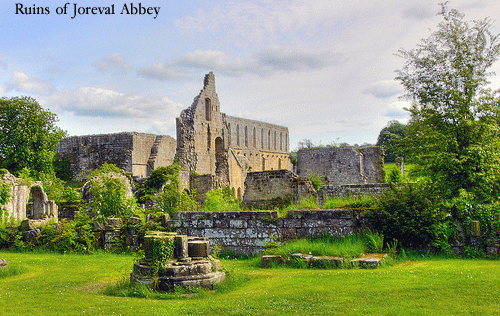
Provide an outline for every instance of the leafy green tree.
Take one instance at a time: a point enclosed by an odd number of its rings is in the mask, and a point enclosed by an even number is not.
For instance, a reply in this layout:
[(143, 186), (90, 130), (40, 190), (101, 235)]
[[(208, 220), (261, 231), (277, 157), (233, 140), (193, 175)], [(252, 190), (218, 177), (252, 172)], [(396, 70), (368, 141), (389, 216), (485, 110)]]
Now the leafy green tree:
[(405, 86), (407, 98), (414, 102), (409, 111), (411, 115), (404, 144), (408, 160), (415, 163), (418, 172), (437, 185), (444, 197), (452, 197), (457, 195), (461, 189), (471, 192), (481, 199), (498, 196), (500, 159), (499, 107), (500, 103), (498, 93), (488, 89), (488, 69), (497, 59), (500, 52), (498, 36), (491, 33), (491, 21), (487, 19), (469, 22), (464, 21), (464, 16), (456, 10), (450, 10), (443, 3), (440, 14), (445, 19), (438, 26), (438, 30), (422, 41), (416, 48), (409, 50), (399, 49), (399, 55), (406, 60), (404, 67), (397, 71), (397, 79)]
[(12, 98), (0, 98), (0, 168), (4, 168), (16, 175), (24, 168), (28, 168), (33, 171), (38, 172), (49, 173), (54, 169), (52, 164), (56, 149), (56, 144), (67, 134), (54, 124), (59, 120), (55, 114), (43, 109), (36, 100), (30, 97), (14, 97)]
[(395, 162), (396, 158), (402, 156), (402, 151), (400, 145), (401, 140), (405, 138), (406, 134), (406, 125), (396, 120), (391, 120), (380, 132), (377, 141), (376, 146), (384, 146), (385, 155), (384, 162)]
[(135, 197), (127, 197), (127, 190), (123, 175), (116, 166), (109, 164), (105, 164), (99, 168), (95, 170), (89, 175), (88, 179), (91, 185), (90, 190), (92, 196), (89, 203), (89, 207), (91, 208), (93, 213), (101, 219), (112, 217), (126, 218), (131, 216), (136, 212), (137, 204)]

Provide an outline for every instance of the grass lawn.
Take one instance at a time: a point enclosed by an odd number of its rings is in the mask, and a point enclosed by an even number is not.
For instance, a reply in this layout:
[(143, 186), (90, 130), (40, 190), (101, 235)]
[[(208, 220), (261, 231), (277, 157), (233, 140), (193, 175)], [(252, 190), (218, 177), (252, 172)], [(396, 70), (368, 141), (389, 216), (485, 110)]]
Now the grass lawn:
[(108, 296), (103, 294), (105, 286), (128, 278), (133, 262), (132, 256), (101, 253), (94, 255), (15, 253), (0, 251), (0, 258), (5, 258), (9, 265), (25, 272), (15, 275), (0, 275), (0, 315), (197, 315), (287, 315), (292, 314), (307, 315), (500, 315), (500, 261), (492, 260), (441, 259), (409, 262), (372, 269), (304, 270), (287, 268), (263, 269), (258, 267), (255, 260), (222, 260), (223, 266), (241, 282), (215, 292), (206, 292), (194, 297), (181, 297), (177, 295), (164, 295), (157, 299)]

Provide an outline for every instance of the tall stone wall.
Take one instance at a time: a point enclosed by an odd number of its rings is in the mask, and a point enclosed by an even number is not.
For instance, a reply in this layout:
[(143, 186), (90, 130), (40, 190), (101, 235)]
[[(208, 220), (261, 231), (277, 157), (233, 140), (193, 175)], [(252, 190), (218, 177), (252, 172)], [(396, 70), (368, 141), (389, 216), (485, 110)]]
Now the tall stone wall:
[(62, 139), (57, 147), (57, 152), (61, 158), (69, 160), (74, 180), (84, 180), (88, 173), (106, 163), (112, 163), (137, 177), (145, 177), (149, 175), (151, 171), (161, 166), (167, 166), (173, 163), (176, 147), (176, 142), (171, 136), (149, 134), (132, 132), (125, 132), (123, 133), (80, 136), (75, 136)]
[(278, 240), (282, 241), (287, 240), (328, 234), (339, 237), (354, 234), (358, 227), (357, 213), (351, 210), (325, 210), (323, 211), (289, 211), (287, 218), (279, 218), (276, 211), (226, 212), (194, 212), (174, 213), (173, 217), (166, 224), (178, 233), (191, 236), (208, 237), (212, 248), (217, 245), (226, 250), (230, 250), (242, 254), (254, 254), (264, 250), (266, 244)]
[(245, 190), (244, 183), (247, 172), (254, 171), (290, 169), (289, 153), (289, 140), (288, 129), (282, 126), (251, 120), (229, 116), (220, 112), (220, 103), (216, 92), (214, 74), (211, 72), (205, 76), (203, 88), (188, 109), (183, 110), (176, 121), (177, 129), (177, 156), (179, 160), (181, 181), (185, 187), (190, 187), (191, 174), (214, 174), (215, 187), (229, 185), (240, 198)]
[(382, 147), (375, 146), (362, 148), (350, 147), (299, 149), (297, 160), (297, 173), (302, 177), (310, 178), (312, 174), (316, 173), (320, 177), (324, 179), (328, 185), (362, 184), (371, 183), (381, 183), (384, 179), (383, 161), (384, 153)]
[(304, 197), (316, 196), (316, 192), (310, 180), (298, 177), (288, 170), (277, 170), (273, 171), (251, 172), (247, 174), (245, 185), (245, 192), (243, 198), (244, 206), (264, 209), (268, 208), (273, 209), (276, 205), (273, 203), (280, 203), (285, 200), (289, 202), (299, 200)]

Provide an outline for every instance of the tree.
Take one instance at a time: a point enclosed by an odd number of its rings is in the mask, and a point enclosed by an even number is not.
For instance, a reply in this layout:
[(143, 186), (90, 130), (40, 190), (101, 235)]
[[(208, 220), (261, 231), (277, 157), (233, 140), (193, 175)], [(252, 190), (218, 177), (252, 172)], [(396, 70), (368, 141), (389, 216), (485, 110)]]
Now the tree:
[(402, 152), (400, 146), (401, 140), (405, 138), (406, 132), (406, 125), (401, 123), (396, 120), (391, 120), (380, 132), (377, 141), (376, 146), (383, 146), (385, 151), (385, 162), (395, 162), (396, 158), (402, 156)]
[(56, 150), (56, 146), (60, 139), (65, 136), (65, 132), (58, 128), (55, 124), (58, 120), (55, 114), (43, 109), (36, 100), (30, 97), (14, 97), (9, 99), (5, 98), (0, 98), (0, 168), (4, 168), (17, 175), (24, 167), (36, 172), (51, 173), (53, 169), (52, 163)]
[(417, 48), (409, 50), (399, 49), (399, 55), (406, 60), (404, 67), (397, 71), (396, 79), (400, 81), (406, 90), (406, 97), (414, 103), (409, 110), (411, 116), (408, 125), (407, 134), (404, 142), (408, 160), (416, 163), (417, 171), (436, 185), (443, 197), (457, 196), (462, 189), (471, 192), (482, 199), (499, 196), (500, 136), (498, 123), (500, 99), (497, 92), (492, 92), (488, 87), (488, 69), (497, 59), (500, 52), (499, 38), (490, 31), (491, 23), (489, 19), (467, 22), (463, 20), (464, 16), (456, 10), (449, 10), (445, 2), (440, 13), (444, 19), (438, 26), (438, 30), (432, 33), (429, 38), (423, 39)]

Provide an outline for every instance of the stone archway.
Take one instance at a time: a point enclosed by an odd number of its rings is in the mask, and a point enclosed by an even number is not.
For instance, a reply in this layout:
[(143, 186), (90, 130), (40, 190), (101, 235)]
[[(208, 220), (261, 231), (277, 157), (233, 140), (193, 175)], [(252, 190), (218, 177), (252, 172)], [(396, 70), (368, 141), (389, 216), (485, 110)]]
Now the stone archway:
[(43, 190), (41, 186), (37, 185), (33, 185), (30, 189), (29, 196), (30, 194), (30, 200), (32, 200), (32, 203), (30, 203), (30, 207), (27, 208), (27, 212), (26, 216), (30, 219), (41, 219), (47, 216), (47, 212), (46, 207), (48, 200), (46, 195)]

